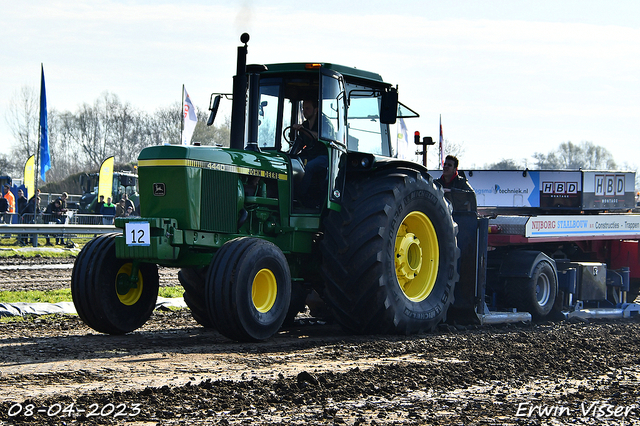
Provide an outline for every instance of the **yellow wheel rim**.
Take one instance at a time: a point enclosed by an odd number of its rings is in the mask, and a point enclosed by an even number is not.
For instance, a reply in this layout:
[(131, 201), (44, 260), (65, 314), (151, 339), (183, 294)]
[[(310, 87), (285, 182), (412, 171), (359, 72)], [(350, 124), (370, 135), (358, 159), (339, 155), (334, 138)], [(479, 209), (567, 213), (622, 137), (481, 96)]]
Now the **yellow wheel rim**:
[(254, 278), (252, 286), (252, 300), (255, 307), (259, 312), (264, 313), (268, 312), (272, 308), (275, 303), (277, 294), (277, 281), (272, 271), (268, 269), (261, 269)]
[(430, 219), (422, 212), (415, 211), (408, 214), (400, 225), (396, 238), (395, 249), (395, 262), (396, 274), (400, 287), (407, 298), (414, 302), (420, 302), (427, 298), (433, 289), (435, 284), (439, 267), (439, 249), (437, 235)]
[(138, 302), (142, 294), (143, 288), (143, 279), (141, 271), (138, 271), (138, 279), (134, 288), (132, 285), (130, 279), (132, 271), (132, 263), (126, 263), (119, 269), (116, 280), (116, 293), (121, 303), (130, 306)]

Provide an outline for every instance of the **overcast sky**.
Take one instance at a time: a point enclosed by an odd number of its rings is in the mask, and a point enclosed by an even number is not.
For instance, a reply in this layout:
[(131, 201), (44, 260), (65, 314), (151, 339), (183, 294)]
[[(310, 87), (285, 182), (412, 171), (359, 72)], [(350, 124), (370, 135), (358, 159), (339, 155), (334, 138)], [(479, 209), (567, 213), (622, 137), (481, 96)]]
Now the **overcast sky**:
[[(534, 1), (500, 0), (468, 1), (417, 0), (391, 1), (225, 1), (82, 1), (32, 0), (28, 3), (0, 0), (0, 150), (7, 153), (13, 142), (6, 123), (8, 104), (24, 85), (39, 91), (40, 63), (44, 64), (49, 108), (74, 111), (83, 103), (91, 104), (106, 90), (119, 96), (122, 101), (148, 111), (180, 101), (182, 83), (198, 108), (207, 108), (210, 92), (230, 92), (240, 33), (250, 33), (248, 63), (315, 61), (338, 63), (380, 73), (387, 82), (399, 85), (400, 100), (420, 114), (420, 118), (407, 120), (407, 129), (437, 138), (440, 114), (446, 140), (463, 146), (461, 169), (507, 159), (530, 161), (535, 152), (547, 153), (563, 142), (591, 142), (608, 148), (618, 164), (640, 165), (640, 1), (538, 0)], [(434, 149), (428, 153), (434, 160), (438, 152)]]

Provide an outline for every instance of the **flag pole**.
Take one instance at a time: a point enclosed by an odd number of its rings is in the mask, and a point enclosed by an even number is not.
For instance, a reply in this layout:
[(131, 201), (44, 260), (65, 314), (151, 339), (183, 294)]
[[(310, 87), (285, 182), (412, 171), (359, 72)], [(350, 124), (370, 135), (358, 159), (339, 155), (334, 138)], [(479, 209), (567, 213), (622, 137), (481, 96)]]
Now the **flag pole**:
[(441, 115), (440, 113), (439, 128), (439, 133), (440, 131), (439, 139), (439, 143), (440, 163), (440, 167), (441, 171), (443, 169), (444, 159), (444, 155), (443, 151), (444, 147), (443, 133), (441, 121)]
[(185, 95), (185, 88), (183, 83), (182, 88), (181, 100), (182, 99), (181, 105), (181, 109), (180, 113), (181, 121), (180, 142), (181, 146), (183, 144), (183, 140), (184, 122), (184, 110), (185, 98), (184, 93)]
[[(41, 222), (41, 217), (39, 216), (38, 189), (40, 166), (40, 153), (43, 133), (42, 124), (42, 85), (44, 77), (43, 63), (41, 63), (41, 86), (40, 101), (39, 122), (38, 141), (36, 149), (36, 160), (34, 166), (34, 192), (33, 196), (34, 202), (34, 224)], [(38, 247), (38, 238), (36, 233), (31, 238), (33, 247)]]
[[(41, 157), (40, 159), (42, 140), (43, 135), (42, 122), (43, 113), (42, 108), (42, 97), (44, 74), (43, 63), (41, 63), (41, 87), (40, 96), (39, 127), (39, 131), (34, 172), (34, 206), (34, 223), (37, 223), (36, 218), (39, 206), (37, 195), (38, 193), (40, 171), (40, 167)], [(38, 242), (37, 241), (34, 237), (34, 242)]]

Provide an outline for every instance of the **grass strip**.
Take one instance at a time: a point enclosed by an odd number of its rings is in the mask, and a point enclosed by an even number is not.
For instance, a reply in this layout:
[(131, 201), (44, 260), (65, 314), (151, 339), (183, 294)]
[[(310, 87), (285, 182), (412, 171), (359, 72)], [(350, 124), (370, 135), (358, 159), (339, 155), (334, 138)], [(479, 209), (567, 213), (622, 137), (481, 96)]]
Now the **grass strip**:
[[(18, 302), (35, 303), (41, 302), (48, 303), (71, 302), (72, 300), (71, 289), (58, 289), (60, 290), (40, 291), (0, 291), (0, 303), (14, 303)], [(172, 298), (182, 297), (184, 290), (181, 286), (176, 286), (174, 287), (161, 287), (159, 290), (159, 297)]]

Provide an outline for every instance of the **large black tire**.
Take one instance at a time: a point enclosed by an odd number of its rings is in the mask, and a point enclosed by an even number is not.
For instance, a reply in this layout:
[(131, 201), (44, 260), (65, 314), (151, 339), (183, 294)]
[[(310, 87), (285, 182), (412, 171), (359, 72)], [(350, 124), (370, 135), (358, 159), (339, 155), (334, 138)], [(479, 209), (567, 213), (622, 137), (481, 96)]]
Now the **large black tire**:
[[(140, 264), (137, 287), (126, 290), (122, 289), (122, 283), (126, 283), (132, 269), (132, 263), (115, 257), (115, 238), (117, 234), (105, 234), (94, 239), (85, 245), (75, 261), (71, 281), (72, 298), (79, 316), (89, 326), (99, 332), (110, 334), (124, 334), (139, 328), (148, 320), (156, 304), (159, 286), (158, 266), (154, 264)], [(117, 288), (119, 279), (121, 283), (120, 295)]]
[(206, 328), (214, 328), (213, 323), (209, 317), (206, 306), (205, 299), (205, 285), (207, 272), (207, 268), (182, 268), (178, 273), (178, 278), (185, 291), (183, 297), (186, 304), (190, 308), (192, 316), (197, 323)]
[(338, 322), (347, 330), (358, 333), (382, 333), (407, 334), (431, 331), (446, 318), (446, 313), (454, 298), (454, 286), (458, 279), (457, 264), (459, 252), (456, 242), (457, 226), (452, 218), (450, 205), (445, 201), (443, 191), (436, 186), (430, 176), (423, 176), (411, 169), (381, 171), (346, 183), (341, 212), (331, 211), (324, 222), (325, 230), (321, 246), (323, 260), (322, 271), (326, 282), (323, 297)]
[(233, 340), (240, 341), (263, 341), (274, 335), (282, 326), (289, 308), (291, 296), (291, 277), (288, 263), (282, 251), (275, 245), (265, 240), (243, 237), (228, 241), (218, 252), (212, 261), (206, 281), (206, 303), (209, 316), (220, 333)]
[(535, 265), (531, 278), (526, 277), (522, 278), (511, 278), (507, 279), (505, 290), (508, 305), (516, 308), (521, 311), (529, 312), (534, 320), (541, 320), (548, 316), (554, 308), (558, 291), (557, 279), (553, 268), (549, 262), (542, 260)]

